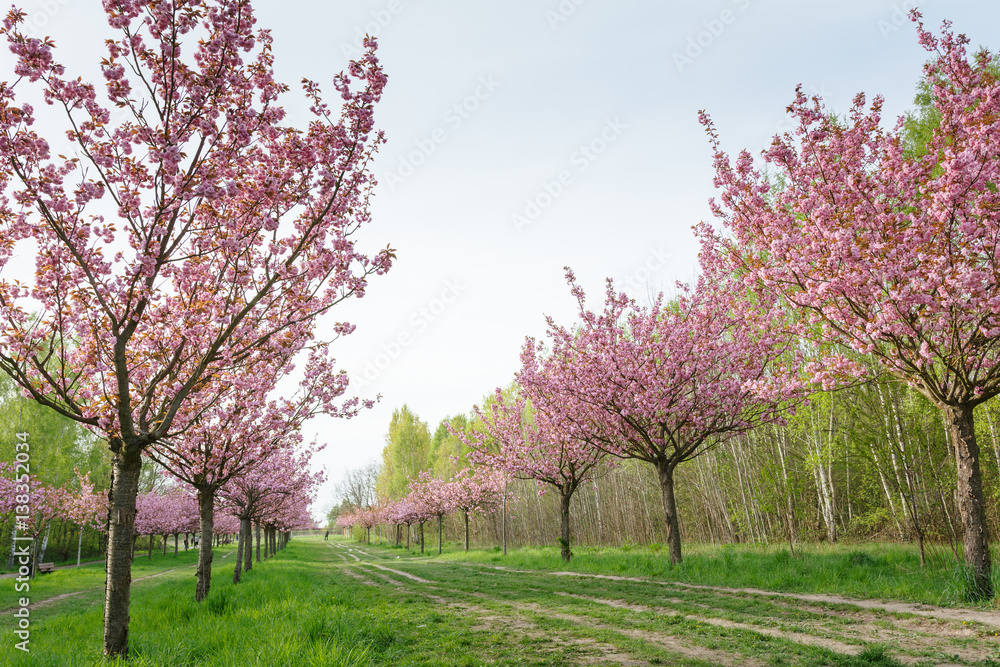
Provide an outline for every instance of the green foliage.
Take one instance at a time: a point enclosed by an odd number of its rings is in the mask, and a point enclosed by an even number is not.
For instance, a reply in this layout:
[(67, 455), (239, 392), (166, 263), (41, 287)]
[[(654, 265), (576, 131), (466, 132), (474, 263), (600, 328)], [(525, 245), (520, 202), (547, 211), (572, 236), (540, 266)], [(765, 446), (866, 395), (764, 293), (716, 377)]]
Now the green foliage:
[(417, 417), (407, 406), (394, 410), (385, 440), (386, 445), (383, 451), (383, 464), (376, 488), (379, 496), (394, 499), (401, 498), (408, 494), (410, 480), (415, 479), (418, 473), (429, 468), (430, 458), (430, 436), (428, 425)]
[(449, 479), (459, 470), (467, 466), (467, 456), (469, 449), (461, 439), (451, 434), (446, 425), (449, 421), (456, 428), (463, 431), (470, 427), (470, 421), (465, 415), (458, 415), (453, 417), (448, 417), (439, 424), (431, 441), (429, 457), (429, 468), (435, 477)]
[(13, 461), (16, 432), (29, 432), (31, 472), (43, 483), (54, 486), (61, 486), (74, 477), (74, 469), (90, 472), (91, 480), (105, 489), (110, 473), (110, 451), (105, 443), (75, 422), (36, 402), (20, 396), (10, 379), (5, 375), (0, 375), (0, 461)]

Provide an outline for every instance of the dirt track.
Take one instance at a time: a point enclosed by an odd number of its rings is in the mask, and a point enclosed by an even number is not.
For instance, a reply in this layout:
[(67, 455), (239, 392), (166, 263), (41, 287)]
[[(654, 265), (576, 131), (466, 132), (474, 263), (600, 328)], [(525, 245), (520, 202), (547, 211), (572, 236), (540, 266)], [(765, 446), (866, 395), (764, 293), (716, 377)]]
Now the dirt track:
[(634, 665), (652, 664), (633, 649), (635, 643), (664, 650), (678, 663), (733, 665), (802, 664), (837, 664), (841, 657), (860, 654), (870, 643), (884, 646), (888, 654), (903, 664), (922, 665), (1000, 664), (1000, 613), (995, 612), (837, 597), (703, 586), (640, 578), (561, 572), (528, 571), (428, 559), (388, 560), (383, 549), (331, 543), (344, 573), (369, 585), (410, 590), (475, 620), (478, 627), (529, 639), (537, 637), (574, 644), (583, 656), (577, 664)]

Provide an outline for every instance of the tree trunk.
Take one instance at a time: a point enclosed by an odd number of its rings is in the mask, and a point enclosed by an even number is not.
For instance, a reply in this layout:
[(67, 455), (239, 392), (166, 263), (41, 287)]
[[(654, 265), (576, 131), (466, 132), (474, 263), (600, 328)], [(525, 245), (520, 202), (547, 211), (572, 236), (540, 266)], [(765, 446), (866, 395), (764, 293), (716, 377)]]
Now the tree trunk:
[(11, 547), (10, 548), (8, 561), (7, 568), (12, 570), (14, 563), (15, 557), (15, 553), (17, 542), (17, 530), (16, 524), (12, 531)]
[(439, 515), (438, 528), (439, 528), (438, 533), (438, 555), (441, 555), (442, 551), (442, 533), (443, 515)]
[(564, 488), (560, 488), (560, 536), (559, 540), (561, 548), (561, 556), (564, 561), (569, 562), (572, 556), (570, 546), (570, 503), (572, 495), (572, 491), (567, 492)]
[(136, 499), (141, 468), (141, 451), (131, 451), (127, 445), (121, 444), (113, 456), (111, 488), (109, 494), (108, 543), (106, 561), (106, 589), (104, 611), (104, 655), (108, 657), (126, 656), (128, 649), (128, 636), (133, 537), (136, 508)]
[(178, 554), (179, 539), (179, 535), (178, 533), (174, 533), (175, 541), (175, 558)]
[(465, 536), (465, 551), (468, 552), (469, 550), (469, 516), (468, 511), (464, 511)]
[(240, 531), (238, 536), (236, 556), (236, 562), (234, 568), (233, 581), (234, 585), (241, 583), (241, 578), (244, 556), (244, 551), (247, 547), (244, 536), (243, 523), (244, 519), (241, 518)]
[(507, 481), (505, 478), (504, 484), (502, 516), (502, 543), (504, 556), (507, 556)]
[(211, 567), (213, 555), (214, 507), (214, 491), (198, 490), (198, 496), (200, 519), (200, 534), (197, 573), (196, 594), (196, 601), (200, 602), (206, 598), (210, 590), (211, 576)]
[(52, 525), (50, 521), (46, 527), (46, 531), (39, 550), (36, 565), (44, 560), (44, 556), (47, 548)]
[(243, 554), (244, 560), (243, 568), (245, 572), (250, 572), (253, 567), (252, 546), (253, 538), (251, 518), (247, 517), (246, 519), (241, 520), (241, 531), (244, 542)]
[(420, 545), (421, 553), (423, 556), (425, 547), (424, 538), (424, 523), (422, 520), (420, 523)]
[(942, 410), (955, 451), (957, 474), (957, 499), (964, 529), (963, 545), (965, 562), (972, 576), (972, 596), (979, 600), (988, 600), (994, 596), (991, 578), (991, 563), (985, 519), (985, 506), (980, 469), (980, 454), (974, 431), (973, 410), (972, 406), (944, 406)]
[(680, 529), (674, 492), (673, 466), (666, 462), (657, 464), (658, 477), (661, 489), (665, 518), (665, 525), (667, 532), (667, 540), (671, 565), (676, 565), (682, 562)]
[(79, 535), (78, 546), (78, 551), (77, 566), (79, 567), (81, 562), (82, 544), (83, 527), (81, 527)]
[(256, 546), (256, 562), (261, 563), (261, 532), (260, 521), (253, 522), (255, 526)]

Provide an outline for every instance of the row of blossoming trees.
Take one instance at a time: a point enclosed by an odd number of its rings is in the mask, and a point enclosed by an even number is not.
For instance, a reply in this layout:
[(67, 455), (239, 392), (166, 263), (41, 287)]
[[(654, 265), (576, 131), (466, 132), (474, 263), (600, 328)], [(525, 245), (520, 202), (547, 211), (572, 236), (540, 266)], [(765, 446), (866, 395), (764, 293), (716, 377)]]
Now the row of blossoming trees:
[(913, 11), (921, 44), (935, 56), (924, 69), (933, 127), (917, 145), (903, 118), (891, 131), (882, 127), (882, 98), (857, 97), (848, 116), (840, 118), (800, 92), (788, 109), (796, 125), (762, 154), (770, 175), (744, 150), (734, 163), (723, 150), (708, 114), (700, 115), (711, 143), (720, 198), (711, 205), (721, 225), (699, 224), (701, 275), (693, 287), (679, 286), (677, 298), (642, 307), (608, 283), (603, 310), (591, 312), (571, 270), (566, 275), (579, 307), (579, 320), (570, 328), (549, 320), (547, 345), (527, 340), (513, 394), (501, 393), (476, 415), (482, 428), (454, 431), (472, 450), (469, 459), (555, 488), (560, 495), (562, 557), (570, 559), (569, 506), (575, 490), (617, 462), (630, 459), (652, 465), (659, 483), (671, 562), (682, 561), (674, 476), (678, 466), (735, 437), (785, 419), (816, 385), (828, 391), (889, 375), (913, 388), (940, 410), (955, 458), (957, 505), (962, 525), (962, 550), (975, 598), (992, 598), (991, 566), (980, 458), (972, 410), (1000, 393), (1000, 79), (995, 57), (986, 50), (969, 57), (966, 37), (954, 34), (946, 21), (939, 37), (927, 31)]
[[(274, 78), (271, 35), (257, 26), (250, 0), (116, 1), (103, 3), (108, 26), (99, 87), (65, 70), (53, 42), (24, 35), (24, 12), (11, 10), (0, 30), (16, 60), (13, 76), (0, 87), (0, 367), (28, 397), (103, 436), (113, 455), (109, 500), (104, 652), (108, 657), (127, 654), (132, 551), (139, 479), (144, 461), (151, 459), (196, 491), (201, 535), (196, 598), (209, 594), (215, 503), (238, 507), (244, 544), (266, 494), (290, 520), (302, 520), (302, 490), (268, 493), (271, 464), (285, 457), (302, 472), (298, 431), (305, 419), (319, 412), (348, 417), (365, 405), (354, 398), (341, 402), (348, 379), (335, 369), (326, 344), (354, 329), (349, 323), (320, 324), (320, 319), (345, 299), (364, 296), (370, 278), (391, 268), (393, 250), (366, 252), (356, 246), (356, 233), (369, 221), (370, 161), (384, 138), (374, 129), (373, 112), (386, 80), (370, 40), (362, 57), (332, 81), (337, 106), (328, 105), (317, 82), (302, 82), (308, 123), (292, 125), (280, 103), (290, 87)], [(293, 398), (280, 398), (275, 386), (308, 351), (308, 362), (300, 364), (301, 390)], [(25, 253), (35, 257), (33, 277), (14, 274), (13, 258)]]
[(336, 520), (336, 525), (345, 530), (358, 526), (364, 533), (365, 539), (370, 540), (370, 529), (380, 525), (391, 525), (397, 527), (396, 540), (398, 545), (401, 541), (400, 529), (406, 526), (406, 547), (410, 549), (410, 528), (418, 525), (420, 549), (424, 551), (424, 524), (437, 518), (438, 528), (438, 554), (442, 549), (442, 527), (443, 517), (460, 512), (464, 522), (464, 537), (465, 549), (469, 550), (469, 526), (470, 514), (477, 512), (495, 512), (503, 508), (508, 500), (504, 474), (502, 470), (496, 469), (467, 467), (462, 469), (449, 479), (434, 476), (427, 472), (419, 473), (418, 478), (411, 481), (409, 494), (397, 500), (383, 500), (371, 506), (355, 508), (339, 515)]
[[(86, 473), (77, 473), (76, 478), (62, 487), (54, 487), (40, 482), (31, 474), (11, 475), (12, 465), (0, 462), (0, 523), (13, 526), (14, 538), (11, 549), (11, 563), (17, 563), (19, 574), (33, 576), (44, 558), (53, 522), (60, 521), (73, 525), (78, 529), (77, 560), (79, 565), (84, 529), (104, 531), (108, 510), (107, 495), (96, 490)], [(265, 539), (265, 556), (274, 552), (278, 536), (286, 536), (293, 529), (314, 527), (308, 507), (314, 499), (316, 486), (322, 479), (321, 475), (301, 474), (298, 464), (294, 469), (286, 462), (277, 476), (257, 471), (253, 477), (239, 478), (224, 490), (221, 516), (214, 520), (212, 538), (238, 536), (240, 553), (245, 553), (246, 565), (237, 562), (233, 580), (239, 582), (241, 568), (250, 569), (251, 531), (247, 521), (256, 524), (257, 558), (259, 563), (262, 529)], [(179, 536), (185, 534), (185, 550), (188, 546), (188, 534), (202, 533), (197, 495), (176, 485), (164, 491), (156, 490), (137, 495), (133, 545), (142, 537), (162, 537), (163, 553), (167, 551), (167, 538), (173, 535), (175, 556), (179, 549)], [(151, 558), (154, 541), (149, 539), (149, 554)]]

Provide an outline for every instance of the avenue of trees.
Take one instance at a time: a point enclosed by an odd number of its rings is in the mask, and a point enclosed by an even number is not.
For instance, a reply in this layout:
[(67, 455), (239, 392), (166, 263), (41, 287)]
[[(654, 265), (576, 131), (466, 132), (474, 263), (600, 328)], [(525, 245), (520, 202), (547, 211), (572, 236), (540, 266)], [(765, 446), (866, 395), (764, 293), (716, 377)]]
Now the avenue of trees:
[[(682, 540), (757, 542), (856, 539), (912, 539), (924, 560), (933, 544), (964, 565), (971, 599), (993, 598), (990, 537), (1000, 531), (1000, 410), (992, 399), (1000, 392), (1000, 83), (992, 53), (969, 54), (967, 40), (946, 25), (934, 35), (912, 13), (920, 43), (931, 54), (913, 115), (885, 128), (881, 100), (859, 96), (843, 118), (798, 91), (789, 111), (795, 127), (756, 159), (744, 150), (731, 159), (708, 113), (701, 113), (715, 172), (714, 224), (699, 224), (701, 275), (643, 306), (609, 283), (597, 308), (567, 268), (568, 293), (578, 306), (573, 322), (549, 321), (545, 339), (525, 341), (516, 377), (469, 411), (431, 428), (405, 405), (393, 412), (381, 461), (344, 476), (330, 521), (366, 540), (425, 543), (425, 524), (436, 528), (438, 553), (445, 538), (496, 544), (558, 541), (567, 561), (575, 543), (663, 543), (672, 564), (683, 562)], [(331, 345), (355, 327), (327, 319), (394, 264), (393, 248), (371, 249), (358, 237), (370, 221), (371, 161), (384, 139), (373, 118), (386, 82), (372, 38), (329, 88), (302, 81), (309, 121), (292, 125), (281, 104), (291, 87), (275, 79), (270, 33), (257, 27), (250, 0), (121, 1), (104, 3), (108, 33), (98, 86), (68, 70), (54, 41), (26, 36), (23, 11), (11, 9), (0, 29), (17, 64), (0, 89), (0, 413), (9, 428), (0, 442), (0, 546), (31, 536), (33, 569), (48, 551), (105, 558), (104, 655), (127, 657), (132, 563), (140, 550), (199, 547), (193, 597), (200, 602), (210, 594), (214, 543), (235, 539), (234, 583), (313, 521), (309, 509), (325, 476), (309, 465), (323, 444), (303, 441), (303, 426), (318, 414), (350, 419), (374, 403), (348, 395), (348, 378), (330, 354)], [(15, 264), (26, 253), (35, 259), (30, 277)]]
[[(848, 116), (839, 117), (799, 90), (789, 111), (796, 129), (776, 138), (758, 162), (746, 151), (730, 159), (707, 112), (700, 114), (713, 154), (719, 198), (711, 203), (718, 222), (699, 224), (701, 274), (693, 286), (679, 286), (677, 296), (642, 307), (608, 282), (603, 310), (592, 310), (569, 268), (566, 275), (580, 318), (569, 326), (549, 320), (546, 341), (527, 340), (513, 386), (497, 391), (467, 417), (444, 421), (431, 439), (428, 427), (404, 406), (393, 415), (380, 470), (371, 472), (370, 508), (422, 498), (429, 474), (441, 480), (469, 463), (499, 472), (521, 493), (518, 529), (545, 543), (557, 534), (567, 561), (572, 533), (590, 542), (665, 541), (672, 564), (681, 561), (681, 534), (717, 541), (757, 541), (819, 539), (896, 537), (917, 542), (923, 562), (927, 540), (947, 545), (968, 574), (969, 598), (983, 600), (994, 596), (989, 537), (1000, 529), (996, 508), (1000, 471), (998, 408), (989, 400), (1000, 393), (1000, 84), (996, 57), (986, 50), (970, 55), (966, 39), (946, 23), (936, 36), (912, 13), (920, 43), (931, 54), (917, 98), (918, 110), (889, 129), (883, 126), (881, 98), (856, 97)], [(546, 512), (518, 479), (557, 491)], [(410, 522), (377, 512), (365, 524)], [(583, 526), (571, 531), (574, 503)], [(538, 531), (529, 523), (533, 504)]]

